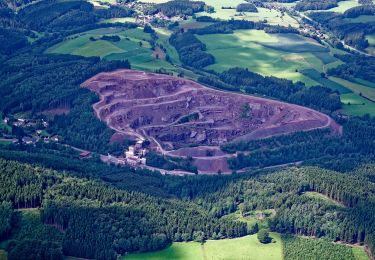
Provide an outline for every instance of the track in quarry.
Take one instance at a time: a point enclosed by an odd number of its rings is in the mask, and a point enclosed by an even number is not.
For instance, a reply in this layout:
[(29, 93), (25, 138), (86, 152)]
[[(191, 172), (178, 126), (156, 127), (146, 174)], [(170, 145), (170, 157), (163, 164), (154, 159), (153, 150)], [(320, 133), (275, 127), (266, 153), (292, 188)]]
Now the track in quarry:
[(227, 162), (228, 158), (235, 155), (226, 154), (220, 150), (219, 146), (227, 142), (243, 140), (252, 140), (301, 131), (306, 131), (321, 128), (330, 128), (336, 132), (340, 132), (340, 127), (329, 116), (309, 108), (268, 99), (235, 93), (231, 93), (213, 89), (199, 84), (193, 81), (173, 76), (130, 70), (118, 70), (113, 72), (100, 73), (86, 81), (82, 85), (99, 95), (100, 101), (93, 105), (96, 115), (111, 128), (127, 138), (140, 139), (148, 139), (151, 143), (150, 148), (163, 154), (181, 157), (191, 156), (200, 173), (230, 172)]

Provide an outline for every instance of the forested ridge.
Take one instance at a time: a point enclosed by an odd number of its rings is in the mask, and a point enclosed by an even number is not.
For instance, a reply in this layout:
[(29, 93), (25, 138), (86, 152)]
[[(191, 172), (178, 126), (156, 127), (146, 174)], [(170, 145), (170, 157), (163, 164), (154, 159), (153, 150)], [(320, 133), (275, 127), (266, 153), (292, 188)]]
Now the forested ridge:
[(317, 130), (284, 136), (280, 136), (254, 141), (229, 143), (221, 147), (228, 152), (241, 151), (249, 151), (248, 155), (241, 153), (236, 157), (229, 160), (229, 163), (232, 168), (237, 170), (246, 167), (264, 167), (268, 166), (301, 161), (305, 164), (319, 165), (326, 168), (344, 171), (350, 170), (364, 163), (373, 161), (375, 158), (375, 135), (375, 123), (374, 119), (354, 118), (348, 120), (337, 118), (338, 122), (343, 125), (343, 131), (342, 135), (334, 135), (326, 130)]
[[(351, 243), (365, 243), (373, 250), (375, 221), (373, 214), (375, 207), (374, 165), (364, 166), (348, 174), (344, 174), (312, 167), (302, 168), (291, 168), (274, 172), (264, 172), (259, 175), (239, 175), (216, 177), (209, 176), (197, 177), (172, 177), (165, 179), (163, 185), (170, 198), (155, 197), (136, 191), (129, 191), (98, 180), (75, 177), (75, 173), (65, 173), (11, 161), (0, 160), (1, 200), (0, 215), (5, 216), (0, 227), (2, 240), (7, 240), (11, 260), (14, 249), (22, 245), (29, 249), (31, 244), (36, 251), (48, 243), (42, 239), (30, 238), (23, 230), (11, 229), (14, 225), (19, 225), (19, 213), (11, 209), (40, 207), (40, 220), (47, 227), (52, 226), (57, 237), (48, 242), (57, 245), (47, 247), (56, 254), (99, 259), (114, 259), (119, 254), (160, 249), (165, 247), (173, 241), (187, 241), (197, 239), (216, 239), (241, 236), (253, 232), (245, 223), (227, 220), (224, 216), (239, 210), (243, 214), (256, 210), (274, 209), (277, 214), (269, 220), (270, 230), (279, 232), (320, 237), (324, 237), (332, 241), (341, 241)], [(305, 195), (306, 192), (317, 192), (337, 202), (334, 203)], [(27, 250), (19, 250), (16, 255), (29, 254)], [(44, 228), (40, 227), (38, 232), (43, 232)], [(22, 236), (18, 235), (22, 231), (26, 234)], [(127, 175), (122, 175), (125, 181)], [(14, 190), (16, 184), (18, 189)]]
[[(1, 186), (1, 200), (11, 202), (14, 208), (30, 208), (41, 207), (41, 218), (45, 224), (56, 226), (63, 233), (62, 248), (64, 254), (87, 258), (106, 259), (115, 259), (117, 254), (123, 254), (127, 252), (155, 250), (163, 248), (172, 241), (185, 241), (194, 239), (203, 231), (205, 238), (219, 238), (243, 236), (247, 234), (246, 223), (232, 222), (213, 216), (201, 207), (190, 202), (186, 202), (174, 199), (165, 199), (136, 192), (131, 192), (109, 186), (99, 181), (84, 179), (79, 179), (66, 174), (15, 162), (0, 160)], [(4, 231), (0, 235), (4, 238), (9, 236), (9, 222), (4, 222), (0, 230)], [(3, 204), (1, 215), (9, 215), (9, 204)]]

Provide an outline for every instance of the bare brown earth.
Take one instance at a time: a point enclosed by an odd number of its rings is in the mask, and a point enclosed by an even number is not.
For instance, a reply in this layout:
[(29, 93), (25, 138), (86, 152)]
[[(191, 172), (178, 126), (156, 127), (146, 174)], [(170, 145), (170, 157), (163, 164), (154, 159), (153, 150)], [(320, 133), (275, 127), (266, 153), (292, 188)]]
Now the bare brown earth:
[[(120, 70), (112, 72), (100, 73), (81, 84), (99, 95), (100, 101), (93, 105), (96, 115), (119, 134), (129, 136), (136, 139), (147, 139), (151, 141), (151, 147), (160, 153), (182, 157), (192, 156), (200, 173), (230, 172), (227, 163), (227, 158), (234, 155), (225, 154), (218, 147), (224, 143), (239, 140), (250, 140), (263, 138), (300, 131), (306, 131), (318, 128), (330, 128), (336, 132), (340, 131), (340, 127), (327, 115), (308, 108), (282, 102), (241, 94), (224, 92), (206, 87), (192, 81), (172, 76), (129, 70)], [(244, 117), (243, 109), (246, 104), (251, 108)]]

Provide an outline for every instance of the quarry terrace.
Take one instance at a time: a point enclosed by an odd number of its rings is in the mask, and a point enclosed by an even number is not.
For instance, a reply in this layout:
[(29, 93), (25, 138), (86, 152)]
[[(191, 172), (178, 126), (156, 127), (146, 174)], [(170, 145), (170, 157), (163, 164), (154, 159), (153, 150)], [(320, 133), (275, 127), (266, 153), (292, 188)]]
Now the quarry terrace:
[[(82, 85), (99, 95), (100, 99), (93, 107), (97, 116), (110, 127), (125, 138), (136, 140), (147, 140), (151, 142), (150, 148), (162, 154), (181, 157), (192, 157), (200, 173), (230, 172), (227, 163), (228, 158), (235, 155), (227, 154), (220, 150), (220, 145), (230, 142), (234, 142), (259, 139), (301, 131), (306, 131), (321, 128), (328, 128), (337, 133), (342, 130), (329, 116), (309, 108), (283, 102), (247, 95), (216, 90), (186, 79), (167, 75), (130, 70), (118, 70), (113, 72), (100, 73), (86, 81)], [(211, 155), (206, 156), (209, 150)]]

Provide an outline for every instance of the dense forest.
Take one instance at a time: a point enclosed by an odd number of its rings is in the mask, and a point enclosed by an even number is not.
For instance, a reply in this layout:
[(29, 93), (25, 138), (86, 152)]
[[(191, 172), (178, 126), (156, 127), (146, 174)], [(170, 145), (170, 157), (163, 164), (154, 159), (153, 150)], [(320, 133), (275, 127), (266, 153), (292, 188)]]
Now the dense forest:
[(295, 9), (298, 11), (317, 10), (325, 10), (330, 9), (337, 6), (337, 0), (304, 0), (300, 1), (296, 4)]
[[(35, 116), (50, 109), (63, 107), (67, 108), (71, 108), (68, 114), (57, 115), (51, 123), (50, 131), (58, 134), (64, 136), (64, 140), (68, 143), (78, 147), (100, 151), (105, 151), (110, 149), (108, 143), (113, 131), (107, 128), (105, 124), (99, 121), (95, 116), (92, 111), (91, 105), (98, 100), (97, 96), (88, 90), (80, 88), (80, 85), (83, 81), (101, 71), (109, 71), (118, 68), (129, 68), (129, 62), (113, 61), (109, 62), (103, 61), (96, 57), (90, 58), (62, 55), (48, 55), (37, 53), (24, 53), (4, 62), (0, 70), (0, 77), (4, 79), (0, 84), (0, 109), (5, 113), (15, 113), (23, 111), (30, 111)], [(18, 74), (22, 70), (22, 75)]]
[[(11, 209), (40, 206), (40, 219), (46, 225), (33, 225), (37, 229), (29, 232), (41, 232), (38, 239), (20, 235), (16, 228), (2, 234), (3, 239), (7, 238), (8, 249), (12, 257), (12, 248), (32, 248), (37, 251), (46, 246), (57, 255), (61, 254), (100, 259), (115, 259), (117, 255), (129, 252), (153, 250), (166, 247), (171, 241), (186, 241), (199, 239), (202, 231), (205, 239), (215, 239), (240, 236), (253, 232), (242, 222), (226, 220), (225, 216), (238, 210), (244, 213), (256, 210), (275, 209), (277, 214), (270, 220), (270, 230), (278, 232), (323, 237), (332, 241), (343, 241), (351, 243), (367, 243), (373, 249), (375, 226), (373, 215), (375, 199), (372, 194), (375, 190), (374, 184), (370, 181), (374, 176), (374, 165), (367, 165), (347, 175), (317, 168), (291, 168), (281, 171), (265, 173), (260, 175), (240, 175), (212, 177), (172, 177), (163, 179), (164, 190), (169, 194), (166, 198), (150, 196), (136, 191), (131, 192), (99, 180), (74, 177), (75, 173), (61, 173), (16, 162), (0, 160), (1, 188), (4, 203), (0, 207), (0, 214), (9, 220), (1, 222), (0, 230), (9, 230), (9, 225), (18, 225), (17, 213)], [(48, 245), (46, 240), (42, 240), (46, 228), (55, 229), (56, 236), (47, 242), (55, 245)], [(322, 200), (317, 197), (307, 196), (308, 192), (322, 194), (331, 200)], [(28, 250), (20, 250), (16, 252), (20, 258)], [(18, 184), (18, 194), (10, 188)], [(126, 180), (130, 174), (123, 174), (121, 178)], [(305, 250), (311, 245), (304, 245)], [(295, 246), (287, 243), (286, 246)]]
[(330, 242), (330, 241), (322, 239), (310, 239), (298, 237), (288, 236), (283, 236), (284, 249), (284, 255), (285, 259), (291, 260), (310, 259), (328, 259), (333, 260), (352, 259), (356, 259), (353, 253), (351, 248), (344, 245), (338, 245)]
[(212, 7), (208, 6), (202, 1), (194, 1), (178, 0), (176, 1), (169, 1), (165, 3), (163, 3), (157, 4), (151, 7), (147, 10), (146, 11), (147, 14), (153, 14), (158, 13), (160, 12), (169, 17), (184, 15), (192, 15), (195, 13), (206, 11), (209, 12), (213, 11)]
[[(2, 201), (11, 202), (14, 208), (29, 208), (42, 207), (41, 218), (45, 224), (54, 226), (63, 233), (62, 244), (62, 250), (64, 254), (80, 257), (102, 259), (116, 259), (116, 255), (137, 251), (148, 251), (163, 248), (172, 241), (186, 241), (193, 240), (198, 232), (204, 232), (205, 238), (219, 239), (218, 238), (243, 236), (247, 234), (246, 223), (230, 222), (211, 215), (201, 207), (192, 203), (171, 199), (166, 199), (154, 197), (141, 193), (117, 189), (94, 180), (80, 179), (64, 174), (15, 162), (0, 160), (1, 191)], [(18, 243), (31, 243), (35, 246), (43, 246), (45, 241), (26, 240), (16, 237), (14, 243), (9, 244), (16, 247)], [(0, 228), (3, 237), (9, 236), (9, 221), (3, 221)], [(3, 202), (0, 214), (9, 216), (10, 205)], [(24, 255), (20, 258), (28, 257)]]
[(292, 135), (275, 137), (258, 141), (228, 144), (223, 147), (224, 150), (233, 151), (234, 147), (238, 147), (239, 150), (252, 152), (245, 154), (240, 154), (236, 157), (229, 160), (230, 166), (234, 169), (240, 169), (244, 167), (263, 167), (293, 162), (302, 162), (305, 164), (310, 164), (319, 165), (327, 168), (345, 171), (352, 169), (361, 164), (375, 159), (375, 120), (372, 119), (366, 118), (355, 118), (347, 120), (339, 120), (343, 127), (343, 134), (339, 136), (333, 135), (325, 130), (318, 130), (302, 133), (297, 133)]
[(375, 58), (361, 55), (340, 55), (336, 56), (345, 63), (335, 68), (332, 68), (327, 71), (328, 74), (338, 76), (350, 80), (355, 80), (355, 78), (359, 78), (367, 80), (375, 83)]
[(244, 3), (237, 5), (236, 10), (238, 12), (258, 12), (258, 11), (255, 5), (251, 3)]
[(85, 29), (91, 25), (96, 26), (96, 23), (101, 19), (105, 19), (117, 17), (126, 17), (131, 16), (134, 12), (133, 10), (117, 7), (111, 7), (107, 9), (94, 9), (93, 5), (84, 1), (68, 1), (64, 2), (56, 1), (41, 1), (21, 10), (17, 15), (17, 19), (28, 28), (39, 31), (66, 31), (82, 27)]
[(205, 44), (198, 40), (196, 36), (189, 32), (177, 32), (170, 36), (169, 42), (174, 46), (178, 53), (181, 61), (184, 65), (195, 68), (199, 69), (214, 63), (214, 57), (206, 52), (205, 53), (206, 48)]

